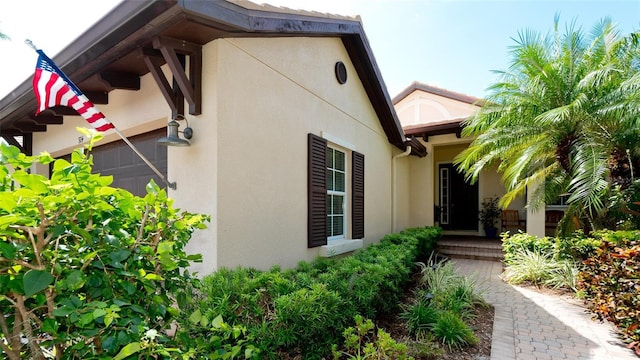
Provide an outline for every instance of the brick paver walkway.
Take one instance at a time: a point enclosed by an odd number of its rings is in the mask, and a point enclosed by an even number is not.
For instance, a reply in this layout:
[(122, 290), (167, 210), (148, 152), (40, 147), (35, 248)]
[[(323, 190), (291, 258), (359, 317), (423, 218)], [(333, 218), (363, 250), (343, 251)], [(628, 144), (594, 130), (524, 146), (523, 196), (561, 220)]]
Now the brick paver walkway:
[(568, 297), (546, 294), (529, 289), (510, 285), (501, 281), (502, 263), (495, 261), (452, 259), (457, 271), (462, 274), (475, 276), (484, 292), (484, 299), (495, 307), (495, 315), (492, 342), (491, 360), (569, 359), (620, 360), (639, 360), (615, 335), (613, 325), (592, 320), (579, 301)]

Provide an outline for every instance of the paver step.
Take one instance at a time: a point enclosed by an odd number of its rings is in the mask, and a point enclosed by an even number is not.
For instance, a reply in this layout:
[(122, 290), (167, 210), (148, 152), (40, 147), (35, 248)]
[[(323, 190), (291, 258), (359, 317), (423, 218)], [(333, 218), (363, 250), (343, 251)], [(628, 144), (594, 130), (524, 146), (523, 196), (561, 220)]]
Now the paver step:
[(489, 260), (500, 260), (504, 259), (504, 254), (500, 249), (499, 251), (493, 250), (482, 249), (464, 248), (438, 248), (439, 253), (450, 257), (459, 258), (475, 259), (482, 260), (482, 259)]
[(441, 249), (477, 249), (497, 251), (502, 251), (502, 247), (501, 246), (493, 245), (488, 244), (484, 245), (483, 244), (470, 246), (470, 245), (459, 244), (451, 243), (438, 243), (438, 248)]
[(501, 243), (495, 242), (462, 242), (450, 240), (438, 241), (438, 246), (441, 248), (445, 247), (464, 248), (474, 248), (493, 249), (502, 250), (502, 246)]

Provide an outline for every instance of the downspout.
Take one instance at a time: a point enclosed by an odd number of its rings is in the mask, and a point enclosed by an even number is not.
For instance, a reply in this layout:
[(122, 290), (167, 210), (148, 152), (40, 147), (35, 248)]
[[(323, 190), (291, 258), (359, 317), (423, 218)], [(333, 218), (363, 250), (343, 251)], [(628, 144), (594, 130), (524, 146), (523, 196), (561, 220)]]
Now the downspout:
[(409, 156), (412, 150), (410, 145), (406, 145), (406, 151), (400, 154), (393, 156), (392, 161), (392, 184), (391, 182), (392, 192), (391, 194), (392, 198), (391, 200), (392, 204), (392, 211), (391, 215), (392, 219), (392, 232), (397, 232), (397, 223), (396, 219), (397, 209), (397, 194), (396, 196), (397, 188), (397, 181), (396, 162), (398, 158)]

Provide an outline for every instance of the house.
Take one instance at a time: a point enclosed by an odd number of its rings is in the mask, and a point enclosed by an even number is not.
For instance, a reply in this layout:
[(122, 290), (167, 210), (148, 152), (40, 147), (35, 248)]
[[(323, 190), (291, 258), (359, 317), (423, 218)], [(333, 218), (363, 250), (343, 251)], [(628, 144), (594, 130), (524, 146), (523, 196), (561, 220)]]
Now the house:
[[(475, 185), (468, 184), (452, 165), (453, 158), (473, 140), (461, 136), (461, 122), (481, 106), (480, 99), (415, 82), (392, 100), (385, 87), (360, 19), (259, 5), (243, 0), (129, 0), (121, 3), (54, 58), (56, 63), (160, 172), (161, 178), (110, 129), (93, 151), (95, 172), (114, 176), (114, 184), (141, 196), (150, 178), (165, 186), (176, 207), (212, 216), (208, 229), (195, 233), (186, 251), (204, 254), (204, 261), (191, 269), (205, 274), (221, 267), (245, 266), (266, 269), (274, 265), (292, 267), (302, 260), (345, 254), (379, 240), (385, 234), (414, 226), (441, 225), (448, 234), (484, 236), (476, 215), (483, 199), (505, 194), (497, 171), (485, 171)], [(55, 107), (34, 116), (36, 104), (30, 78), (0, 101), (0, 137), (29, 154), (45, 151), (62, 158), (86, 141), (74, 128), (88, 124), (71, 108)], [(523, 198), (510, 205), (526, 222), (527, 233), (544, 235), (545, 213), (529, 211)], [(158, 140), (167, 135), (168, 125), (176, 136), (191, 129), (193, 136), (180, 147), (159, 145)], [(48, 175), (48, 167), (36, 167), (33, 172)]]
[[(174, 186), (167, 188), (177, 207), (213, 216), (208, 229), (195, 233), (186, 250), (204, 254), (204, 261), (192, 269), (204, 274), (220, 267), (247, 266), (264, 269), (276, 264), (292, 268), (298, 261), (342, 254), (379, 240), (384, 234), (412, 225), (426, 225), (424, 215), (432, 216), (425, 204), (409, 205), (408, 171), (424, 163), (409, 164), (408, 157), (419, 159), (427, 156), (427, 149), (417, 137), (406, 137), (388, 94), (359, 19), (272, 7), (239, 0), (179, 0), (124, 1), (57, 55), (53, 60)], [(74, 128), (88, 124), (71, 109), (58, 106), (35, 116), (36, 104), (29, 79), (0, 101), (0, 133), (4, 140), (21, 148), (24, 153), (48, 152), (61, 158), (86, 141)], [(93, 151), (95, 171), (114, 176), (114, 184), (141, 195), (150, 177), (162, 186), (163, 181), (110, 130)], [(188, 147), (164, 147), (156, 141), (167, 134), (167, 124), (174, 119), (183, 130), (188, 126), (194, 132)], [(47, 175), (50, 169), (41, 166), (32, 170)], [(415, 176), (426, 176), (428, 167)], [(416, 208), (418, 215), (408, 214)]]
[[(472, 142), (474, 138), (462, 136), (463, 121), (479, 109), (483, 103), (481, 99), (418, 82), (414, 82), (392, 99), (404, 131), (405, 135), (421, 142), (427, 150), (428, 155), (424, 157), (411, 157), (408, 161), (408, 176), (406, 186), (409, 190), (405, 196), (410, 197), (410, 201), (404, 202), (410, 207), (406, 212), (409, 217), (407, 226), (415, 226), (419, 224), (438, 225), (442, 227), (445, 234), (460, 235), (483, 236), (483, 230), (478, 221), (478, 212), (482, 203), (490, 198), (500, 197), (506, 193), (496, 168), (483, 171), (476, 183), (472, 184), (465, 180), (464, 176), (457, 172), (453, 163), (454, 158)], [(537, 236), (553, 235), (559, 217), (563, 213), (564, 205), (547, 205), (544, 211), (535, 211), (525, 207), (526, 199), (522, 197), (513, 201), (508, 207), (517, 217), (514, 224), (504, 222), (499, 230), (513, 233), (520, 229)]]

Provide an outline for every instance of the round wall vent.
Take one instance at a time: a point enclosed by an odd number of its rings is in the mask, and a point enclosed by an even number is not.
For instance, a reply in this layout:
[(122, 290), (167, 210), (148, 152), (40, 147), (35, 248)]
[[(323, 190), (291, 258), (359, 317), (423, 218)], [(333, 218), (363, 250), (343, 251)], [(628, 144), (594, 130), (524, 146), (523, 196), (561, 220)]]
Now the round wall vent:
[(340, 61), (337, 61), (335, 65), (335, 73), (337, 81), (341, 84), (345, 84), (347, 80), (347, 72), (346, 67), (344, 63)]

